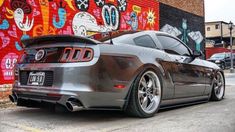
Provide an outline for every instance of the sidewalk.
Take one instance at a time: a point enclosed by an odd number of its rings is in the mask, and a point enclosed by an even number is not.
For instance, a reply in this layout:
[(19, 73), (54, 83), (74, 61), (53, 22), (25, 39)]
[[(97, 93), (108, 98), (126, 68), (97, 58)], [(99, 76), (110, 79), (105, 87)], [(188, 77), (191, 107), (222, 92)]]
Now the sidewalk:
[(226, 76), (234, 76), (235, 78), (235, 73), (230, 73), (230, 72), (229, 68), (228, 70), (224, 70), (225, 77)]

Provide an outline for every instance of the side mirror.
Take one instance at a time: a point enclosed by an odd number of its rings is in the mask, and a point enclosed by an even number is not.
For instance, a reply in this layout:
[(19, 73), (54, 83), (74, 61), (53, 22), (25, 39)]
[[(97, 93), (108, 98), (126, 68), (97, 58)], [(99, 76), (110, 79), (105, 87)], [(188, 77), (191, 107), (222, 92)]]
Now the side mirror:
[(200, 57), (203, 55), (202, 51), (193, 51), (193, 55), (191, 55), (195, 58)]

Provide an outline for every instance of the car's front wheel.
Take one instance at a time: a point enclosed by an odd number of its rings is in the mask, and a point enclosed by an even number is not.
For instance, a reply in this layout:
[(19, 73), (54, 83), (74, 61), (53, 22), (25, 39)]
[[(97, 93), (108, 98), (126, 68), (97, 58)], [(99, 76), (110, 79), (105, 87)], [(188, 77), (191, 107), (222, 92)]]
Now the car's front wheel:
[(126, 112), (131, 115), (134, 116), (138, 117), (142, 117), (144, 118), (153, 116), (158, 110), (160, 105), (162, 92), (161, 88), (162, 86), (161, 80), (157, 74), (152, 70), (148, 70), (143, 73), (144, 74), (139, 75), (132, 86), (132, 89), (128, 105), (126, 109)]
[(221, 65), (221, 69), (224, 70), (225, 70), (226, 66), (225, 67), (225, 63), (222, 63)]
[(216, 74), (214, 78), (214, 82), (212, 91), (211, 96), (211, 100), (215, 101), (219, 101), (223, 99), (225, 92), (225, 81), (222, 73), (220, 72), (216, 73)]

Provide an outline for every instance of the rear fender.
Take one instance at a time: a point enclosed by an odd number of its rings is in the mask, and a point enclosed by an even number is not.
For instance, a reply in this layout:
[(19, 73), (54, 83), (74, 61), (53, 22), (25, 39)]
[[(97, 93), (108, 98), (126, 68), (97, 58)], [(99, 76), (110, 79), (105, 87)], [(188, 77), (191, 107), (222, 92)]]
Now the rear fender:
[(137, 70), (136, 70), (135, 74), (132, 80), (131, 79), (131, 84), (129, 88), (128, 92), (125, 99), (125, 103), (123, 107), (124, 111), (127, 107), (129, 102), (131, 92), (132, 92), (133, 85), (138, 76), (142, 75), (145, 71), (150, 70), (152, 70), (157, 73), (158, 77), (159, 75), (160, 82), (162, 82), (161, 87), (162, 85), (162, 93), (163, 91), (163, 87), (165, 86), (164, 79), (163, 79), (165, 75), (164, 72), (164, 71), (161, 65), (159, 65), (160, 67), (155, 66), (157, 65), (151, 64), (146, 64), (142, 66)]

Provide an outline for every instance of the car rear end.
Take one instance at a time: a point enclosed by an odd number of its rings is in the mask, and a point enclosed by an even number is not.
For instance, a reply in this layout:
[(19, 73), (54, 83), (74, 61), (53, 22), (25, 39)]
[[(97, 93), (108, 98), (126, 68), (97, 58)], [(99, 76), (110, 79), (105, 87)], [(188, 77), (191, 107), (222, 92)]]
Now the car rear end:
[[(74, 111), (91, 107), (96, 105), (94, 104), (103, 105), (96, 102), (96, 97), (100, 95), (97, 91), (97, 86), (99, 82), (95, 74), (98, 72), (97, 67), (97, 62), (100, 56), (100, 49), (98, 44), (93, 40), (85, 38), (80, 37), (68, 36), (47, 36), (27, 40), (23, 41), (25, 48), (24, 54), (23, 54), (21, 59), (15, 69), (15, 81), (13, 89), (13, 94), (9, 97), (13, 102), (17, 102), (18, 106), (39, 107), (45, 103), (55, 104), (59, 104), (67, 107), (69, 110)], [(104, 102), (103, 106), (109, 105)]]

